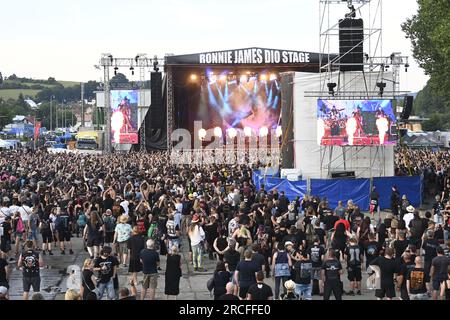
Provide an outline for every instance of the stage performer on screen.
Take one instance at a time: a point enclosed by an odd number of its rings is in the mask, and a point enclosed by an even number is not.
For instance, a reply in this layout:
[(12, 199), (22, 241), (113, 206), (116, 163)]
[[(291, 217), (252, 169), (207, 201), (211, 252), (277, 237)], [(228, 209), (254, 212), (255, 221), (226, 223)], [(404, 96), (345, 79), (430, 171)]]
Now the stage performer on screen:
[(121, 130), (121, 132), (126, 133), (133, 132), (133, 126), (131, 118), (131, 109), (130, 100), (126, 96), (121, 102), (118, 109), (123, 115), (123, 126)]
[(389, 129), (389, 121), (386, 115), (383, 110), (378, 110), (376, 114), (377, 119), (376, 121), (376, 125), (378, 130), (379, 136), (379, 144), (382, 145), (384, 144), (385, 140), (386, 133)]
[(264, 102), (262, 97), (258, 96), (256, 99), (252, 99), (252, 103), (251, 112), (248, 116), (241, 120), (242, 127), (250, 127), (256, 129), (258, 129), (264, 126), (270, 128), (274, 120), (271, 118), (271, 114)]
[(346, 125), (346, 132), (348, 136), (348, 143), (349, 145), (353, 145), (354, 143), (354, 136), (357, 130), (357, 125), (358, 127), (357, 120), (355, 117), (351, 117), (347, 120)]
[(353, 118), (355, 119), (356, 123), (356, 127), (355, 136), (361, 137), (364, 133), (363, 128), (363, 119), (361, 111), (362, 110), (358, 107), (353, 113)]

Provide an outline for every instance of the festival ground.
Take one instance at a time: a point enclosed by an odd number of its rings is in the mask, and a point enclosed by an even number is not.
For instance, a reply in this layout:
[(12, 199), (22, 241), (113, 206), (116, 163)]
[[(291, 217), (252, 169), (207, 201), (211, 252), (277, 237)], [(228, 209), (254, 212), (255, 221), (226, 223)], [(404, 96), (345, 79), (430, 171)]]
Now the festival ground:
[[(83, 243), (81, 238), (73, 237), (72, 241), (74, 252), (73, 256), (67, 253), (62, 256), (58, 250), (53, 250), (54, 256), (44, 255), (44, 261), (45, 267), (41, 271), (41, 292), (47, 300), (64, 300), (64, 295), (67, 288), (67, 281), (68, 277), (67, 270), (71, 265), (76, 265), (81, 267), (88, 254), (83, 249)], [(181, 253), (183, 261), (182, 271), (183, 275), (180, 281), (180, 293), (177, 300), (211, 300), (213, 299), (206, 287), (206, 283), (211, 277), (215, 269), (216, 261), (209, 259), (205, 254), (204, 259), (204, 265), (207, 270), (206, 272), (193, 272), (193, 266), (188, 261), (188, 247), (187, 238), (183, 236), (183, 244), (181, 249)], [(22, 275), (13, 263), (14, 270), (11, 275), (10, 282), (10, 300), (22, 300)], [(362, 295), (351, 296), (344, 295), (343, 300), (375, 300), (374, 290), (367, 290), (365, 285), (367, 277), (367, 274), (363, 268)], [(162, 269), (159, 273), (158, 286), (156, 293), (156, 299), (161, 300), (168, 299), (164, 292), (164, 286), (165, 256), (160, 256)], [(119, 283), (121, 287), (126, 285), (129, 289), (129, 277), (128, 268), (124, 268), (120, 265), (119, 270)], [(344, 275), (341, 276), (344, 286), (344, 290), (348, 292), (349, 286), (349, 282), (346, 275), (348, 273), (344, 270)], [(267, 284), (274, 288), (274, 278), (272, 277), (264, 280)], [(323, 297), (315, 295), (312, 300), (323, 300)], [(137, 280), (142, 281), (142, 273), (140, 273)], [(387, 212), (382, 212), (380, 217), (384, 218)], [(142, 286), (138, 285), (138, 295)]]

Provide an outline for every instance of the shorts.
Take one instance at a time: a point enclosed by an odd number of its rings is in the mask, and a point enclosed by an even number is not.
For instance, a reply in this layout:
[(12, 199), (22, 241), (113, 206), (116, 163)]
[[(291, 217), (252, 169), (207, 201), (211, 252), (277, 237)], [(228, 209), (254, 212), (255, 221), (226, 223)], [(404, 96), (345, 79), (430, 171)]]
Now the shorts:
[(156, 274), (144, 274), (143, 280), (143, 284), (142, 284), (144, 289), (155, 289), (157, 288), (158, 278), (158, 274), (154, 273)]
[(50, 232), (44, 232), (46, 233), (42, 233), (42, 238), (43, 243), (47, 243), (45, 242), (51, 243), (53, 240), (53, 234)]
[(66, 231), (63, 230), (59, 231), (58, 232), (58, 237), (60, 242), (63, 241), (70, 241), (71, 239), (71, 235), (70, 231)]
[(128, 239), (127, 241), (119, 242), (118, 243), (119, 252), (117, 253), (122, 254), (127, 254), (128, 252)]
[(376, 297), (381, 299), (385, 297), (386, 296), (387, 298), (391, 298), (391, 299), (395, 297), (395, 288), (394, 286), (390, 286), (386, 287), (381, 286), (381, 289), (377, 289), (375, 293), (375, 295)]
[(25, 292), (29, 292), (31, 287), (33, 288), (33, 292), (39, 292), (40, 290), (40, 283), (41, 281), (40, 276), (23, 276), (23, 291)]
[(441, 286), (442, 282), (446, 281), (445, 280), (435, 279), (435, 277), (432, 281), (432, 289), (435, 291), (439, 291), (441, 290)]
[(422, 293), (420, 294), (410, 294), (409, 296), (410, 300), (429, 300), (429, 297), (427, 293)]
[(88, 238), (87, 241), (87, 247), (100, 246), (102, 243), (101, 238)]
[(17, 231), (13, 233), (13, 237), (16, 238), (17, 238), (21, 239), (24, 233), (25, 232), (19, 232)]
[(361, 268), (348, 268), (348, 280), (351, 281), (355, 281), (360, 282), (362, 279), (362, 275)]
[(108, 243), (112, 243), (114, 239), (114, 232), (106, 232), (105, 235), (105, 241), (103, 242), (110, 244)]
[(239, 287), (239, 296), (240, 298), (245, 299), (247, 295), (249, 287)]
[(312, 270), (311, 278), (314, 280), (321, 280), (321, 267), (313, 267)]

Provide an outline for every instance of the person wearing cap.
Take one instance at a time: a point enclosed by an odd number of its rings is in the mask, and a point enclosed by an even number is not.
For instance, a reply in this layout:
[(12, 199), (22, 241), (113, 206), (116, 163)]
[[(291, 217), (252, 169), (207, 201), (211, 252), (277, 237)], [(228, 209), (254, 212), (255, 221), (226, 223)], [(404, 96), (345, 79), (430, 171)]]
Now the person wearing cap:
[(405, 222), (407, 229), (410, 223), (410, 222), (414, 217), (415, 208), (411, 205), (410, 205), (406, 207), (406, 212), (407, 212), (403, 217), (403, 219)]
[(119, 219), (119, 224), (116, 225), (115, 230), (114, 239), (114, 243), (118, 243), (119, 250), (118, 253), (120, 262), (120, 258), (123, 266), (124, 267), (128, 266), (126, 265), (128, 254), (128, 240), (130, 239), (132, 231), (131, 225), (127, 223), (129, 219), (128, 215), (121, 215)]
[(281, 300), (299, 300), (299, 296), (296, 292), (296, 285), (294, 281), (290, 280), (289, 280), (284, 283), (284, 286), (286, 290), (280, 297)]
[(111, 247), (107, 246), (104, 246), (101, 251), (100, 256), (95, 259), (94, 264), (94, 268), (93, 270), (99, 273), (98, 276), (97, 286), (98, 290), (98, 300), (102, 300), (105, 290), (107, 291), (107, 296), (109, 300), (114, 300), (116, 297), (113, 280), (116, 276), (117, 270), (117, 266), (119, 265), (119, 261), (115, 257), (111, 255), (112, 251)]
[(194, 214), (190, 225), (188, 231), (188, 235), (191, 243), (193, 259), (194, 271), (198, 271), (200, 272), (207, 271), (203, 267), (202, 261), (203, 253), (203, 242), (205, 238), (205, 233), (203, 229), (200, 225), (200, 218), (198, 214)]

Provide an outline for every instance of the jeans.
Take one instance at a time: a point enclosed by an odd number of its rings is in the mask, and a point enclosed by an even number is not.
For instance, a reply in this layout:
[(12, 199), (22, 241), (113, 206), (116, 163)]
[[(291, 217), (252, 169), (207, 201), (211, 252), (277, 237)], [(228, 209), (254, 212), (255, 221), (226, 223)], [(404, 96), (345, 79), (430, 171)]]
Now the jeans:
[(426, 293), (424, 294), (410, 294), (409, 296), (411, 301), (412, 300), (429, 300), (429, 298), (427, 294)]
[(113, 279), (112, 279), (107, 283), (98, 283), (97, 288), (98, 286), (98, 300), (102, 300), (104, 294), (105, 288), (107, 291), (107, 296), (109, 300), (115, 300), (116, 295), (115, 292), (114, 288)]
[(278, 300), (280, 291), (280, 284), (284, 285), (283, 286), (284, 293), (286, 293), (286, 287), (285, 289), (284, 284), (287, 280), (288, 282), (289, 277), (285, 276), (281, 276), (283, 277), (275, 277), (275, 300)]
[(172, 248), (175, 244), (179, 249), (179, 239), (169, 239), (168, 242), (168, 246), (167, 251), (171, 253), (172, 252)]
[(201, 268), (202, 266), (202, 248), (201, 244), (196, 245), (192, 246), (192, 248), (193, 262), (194, 268)]
[(303, 295), (303, 299), (305, 300), (312, 300), (312, 294), (311, 296), (312, 290), (312, 285), (310, 284), (296, 284), (295, 291), (295, 292), (299, 297), (299, 299), (301, 299)]

